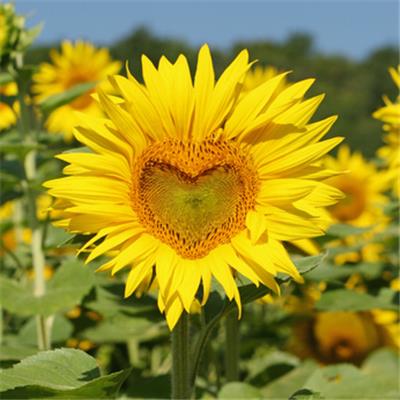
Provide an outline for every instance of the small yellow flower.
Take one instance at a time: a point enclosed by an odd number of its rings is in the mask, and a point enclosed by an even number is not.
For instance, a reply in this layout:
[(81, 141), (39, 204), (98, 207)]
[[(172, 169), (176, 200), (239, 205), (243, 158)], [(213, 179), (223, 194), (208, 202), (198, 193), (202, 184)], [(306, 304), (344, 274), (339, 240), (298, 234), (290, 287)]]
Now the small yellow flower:
[(400, 278), (396, 278), (392, 280), (390, 284), (390, 288), (394, 291), (400, 291)]
[(342, 196), (340, 191), (322, 182), (333, 174), (318, 164), (322, 157), (340, 142), (342, 137), (320, 141), (337, 118), (331, 117), (319, 122), (309, 122), (324, 96), (304, 100), (304, 95), (314, 80), (306, 80), (296, 83), (277, 93), (286, 74), (281, 74), (246, 92), (241, 92), (242, 83), (250, 67), (247, 50), (242, 51), (216, 82), (209, 46), (203, 46), (199, 53), (197, 68), (193, 83), (186, 57), (180, 55), (174, 64), (162, 57), (157, 68), (143, 55), (142, 62), (144, 85), (140, 84), (128, 71), (128, 78), (113, 75), (110, 80), (120, 100), (116, 102), (102, 90), (98, 90), (100, 104), (107, 118), (101, 119), (82, 114), (82, 123), (74, 132), (76, 138), (94, 152), (62, 154), (57, 157), (69, 163), (64, 172), (70, 176), (46, 182), (45, 187), (64, 205), (65, 217), (59, 224), (72, 232), (96, 234), (81, 248), (90, 252), (87, 262), (113, 250), (116, 254), (99, 268), (116, 273), (124, 268), (129, 269), (124, 296), (131, 296), (152, 273), (157, 279), (159, 309), (165, 313), (170, 330), (174, 327), (183, 311), (190, 312), (201, 285), (203, 294), (201, 305), (207, 301), (213, 277), (221, 284), (230, 300), (236, 300), (241, 315), (241, 301), (235, 277), (240, 273), (258, 285), (262, 283), (279, 294), (279, 287), (274, 278), (279, 272), (287, 274), (300, 283), (302, 279), (281, 242), (299, 240), (321, 235), (328, 222), (321, 215), (320, 209), (333, 204)]
[(310, 320), (301, 322), (295, 325), (293, 330), (293, 334), (288, 345), (290, 350), (302, 358), (307, 358), (312, 357), (325, 364), (346, 362), (358, 364), (371, 352), (377, 348), (387, 345), (397, 347), (391, 339), (388, 326), (377, 322), (373, 313), (367, 312), (354, 312), (336, 311), (334, 312), (320, 312), (315, 314)]
[[(108, 84), (103, 82), (107, 76), (116, 73), (120, 70), (121, 66), (120, 62), (111, 60), (108, 50), (104, 48), (100, 49), (96, 49), (92, 44), (81, 41), (74, 43), (65, 40), (61, 45), (61, 53), (53, 49), (50, 54), (51, 63), (42, 63), (33, 78), (33, 91), (36, 95), (35, 99), (39, 102), (52, 95), (58, 94), (70, 89), (76, 85), (89, 82), (98, 82), (97, 87), (109, 92), (111, 88)], [(55, 110), (49, 117), (46, 122), (46, 127), (50, 132), (57, 133), (64, 133), (66, 140), (72, 140), (72, 129), (78, 124), (79, 118), (76, 114), (77, 111), (93, 116), (100, 117), (103, 115), (95, 99), (92, 98), (93, 89), (87, 92), (70, 103)]]
[[(278, 71), (278, 69), (272, 66), (263, 67), (258, 65), (254, 66), (246, 75), (243, 84), (243, 91), (248, 91), (254, 89), (269, 80), (281, 74), (283, 72)], [(289, 85), (286, 81), (286, 79), (282, 79), (279, 84), (275, 92), (277, 94), (284, 90)]]
[[(31, 244), (31, 239), (32, 233), (31, 229), (18, 226), (17, 228), (12, 225), (10, 228), (3, 232), (0, 238), (0, 256), (3, 256), (6, 251), (14, 251), (19, 244)], [(0, 207), (0, 217), (3, 222), (8, 221), (12, 224), (15, 222), (13, 219), (15, 215), (15, 211), (16, 205), (14, 201), (8, 201)]]
[(337, 158), (327, 156), (324, 161), (325, 168), (340, 171), (347, 171), (347, 173), (328, 179), (326, 182), (344, 192), (345, 197), (336, 204), (328, 209), (335, 223), (344, 223), (353, 225), (357, 227), (372, 227), (371, 231), (359, 236), (349, 236), (344, 241), (332, 242), (331, 246), (341, 245), (354, 246), (362, 240), (371, 242), (362, 247), (359, 251), (354, 251), (339, 255), (335, 260), (339, 265), (345, 262), (356, 262), (360, 260), (374, 262), (381, 259), (380, 253), (385, 249), (381, 243), (373, 243), (374, 235), (382, 231), (390, 220), (385, 216), (383, 208), (389, 201), (388, 197), (384, 194), (390, 187), (390, 176), (384, 171), (378, 171), (374, 164), (365, 160), (363, 156), (358, 152), (351, 153), (349, 148), (344, 145), (339, 148)]
[(76, 306), (70, 310), (67, 311), (65, 315), (70, 319), (76, 319), (80, 317), (82, 313), (81, 307), (80, 306)]
[[(18, 109), (18, 103), (14, 101), (12, 105), (6, 102), (0, 101), (0, 131), (6, 129), (16, 124), (17, 119)], [(11, 82), (4, 85), (0, 85), (0, 98), (4, 98), (1, 96), (11, 97), (15, 97), (17, 93), (17, 86), (15, 82)]]
[(0, 9), (0, 51), (4, 46), (4, 45), (6, 42), (8, 34), (8, 28), (5, 14), (2, 9), (1, 11)]
[(355, 226), (364, 227), (375, 224), (383, 219), (383, 212), (382, 207), (389, 201), (383, 193), (391, 186), (386, 174), (378, 172), (374, 164), (365, 160), (363, 156), (358, 152), (351, 153), (347, 145), (342, 145), (339, 149), (337, 158), (329, 156), (324, 160), (326, 168), (339, 171), (348, 171), (347, 173), (330, 178), (327, 182), (341, 190), (345, 195), (345, 197), (329, 209), (336, 222), (345, 223), (349, 223)]
[[(45, 280), (49, 280), (54, 274), (54, 269), (53, 267), (49, 265), (45, 265), (44, 270), (44, 276)], [(29, 279), (34, 280), (35, 276), (35, 272), (34, 269), (30, 269), (27, 273)]]
[[(394, 185), (394, 191), (399, 197), (400, 193), (400, 95), (398, 95), (394, 103), (385, 96), (384, 99), (385, 105), (373, 113), (373, 117), (380, 120), (384, 123), (383, 128), (387, 133), (384, 138), (385, 145), (378, 150), (378, 156), (385, 160), (390, 169)], [(400, 89), (400, 65), (396, 68), (389, 68), (389, 72), (397, 88)]]

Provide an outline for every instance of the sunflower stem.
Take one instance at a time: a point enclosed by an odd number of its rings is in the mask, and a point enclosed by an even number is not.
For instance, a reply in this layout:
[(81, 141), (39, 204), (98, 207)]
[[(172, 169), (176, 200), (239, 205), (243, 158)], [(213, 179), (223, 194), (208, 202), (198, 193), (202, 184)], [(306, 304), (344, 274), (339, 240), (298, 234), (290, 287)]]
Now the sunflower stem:
[(191, 398), (192, 388), (190, 381), (190, 326), (189, 315), (185, 312), (183, 312), (179, 320), (171, 333), (172, 349), (172, 372), (171, 377), (172, 395), (172, 399), (187, 399)]
[[(25, 176), (24, 187), (25, 195), (28, 207), (28, 218), (30, 227), (32, 231), (31, 247), (32, 259), (32, 264), (34, 271), (34, 295), (39, 297), (44, 295), (45, 291), (45, 279), (44, 275), (45, 263), (45, 259), (42, 244), (42, 230), (37, 218), (36, 201), (36, 193), (32, 188), (32, 184), (37, 178), (37, 152), (35, 148), (37, 142), (30, 110), (25, 101), (26, 97), (29, 92), (27, 80), (21, 72), (22, 66), (21, 60), (17, 74), (16, 79), (18, 90), (18, 97), (20, 104), (20, 114), (19, 125), (21, 134), (25, 143), (34, 147), (26, 155), (24, 159), (24, 166)], [(47, 326), (46, 318), (39, 314), (36, 318), (37, 327), (38, 349), (43, 350), (50, 348), (50, 330)]]
[(239, 380), (239, 349), (240, 343), (239, 326), (239, 322), (237, 316), (237, 312), (238, 311), (234, 310), (228, 314), (225, 319), (225, 337), (226, 341), (225, 350), (225, 367), (226, 379), (228, 382), (237, 381)]

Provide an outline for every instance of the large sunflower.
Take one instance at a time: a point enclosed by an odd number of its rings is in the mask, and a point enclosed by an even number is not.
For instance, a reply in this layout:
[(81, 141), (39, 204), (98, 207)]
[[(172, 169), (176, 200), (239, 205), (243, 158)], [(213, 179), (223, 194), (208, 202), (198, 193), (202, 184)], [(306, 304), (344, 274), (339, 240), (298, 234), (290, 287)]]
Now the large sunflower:
[[(108, 93), (111, 88), (108, 84), (101, 83), (110, 75), (118, 73), (121, 67), (120, 62), (111, 60), (109, 52), (106, 48), (97, 49), (90, 43), (79, 41), (72, 43), (68, 41), (64, 41), (61, 45), (61, 53), (53, 49), (50, 54), (51, 63), (44, 63), (40, 65), (38, 71), (33, 78), (34, 82), (33, 91), (36, 95), (36, 101), (41, 101), (49, 96), (61, 93), (79, 84), (91, 82), (99, 82), (98, 87), (102, 87)], [(55, 110), (49, 117), (46, 122), (46, 128), (51, 132), (59, 133), (62, 132), (69, 141), (72, 137), (72, 131), (79, 121), (75, 114), (76, 111), (84, 112), (93, 116), (101, 117), (102, 113), (97, 103), (90, 95), (94, 92), (90, 90), (70, 103)]]
[(74, 132), (76, 139), (94, 152), (62, 154), (57, 157), (69, 163), (64, 172), (71, 176), (49, 181), (45, 184), (51, 194), (60, 200), (67, 216), (59, 223), (70, 231), (96, 234), (81, 249), (90, 251), (87, 263), (112, 249), (117, 253), (99, 270), (111, 270), (113, 274), (128, 266), (125, 296), (129, 296), (153, 273), (159, 287), (158, 302), (161, 312), (165, 312), (168, 325), (172, 330), (184, 309), (188, 312), (200, 290), (202, 305), (207, 301), (213, 277), (221, 284), (230, 300), (235, 299), (241, 313), (241, 302), (235, 278), (241, 274), (258, 285), (262, 283), (278, 293), (279, 287), (274, 279), (277, 273), (286, 273), (298, 281), (302, 279), (281, 243), (285, 240), (296, 240), (320, 235), (329, 222), (320, 216), (320, 208), (334, 204), (342, 193), (320, 181), (333, 174), (319, 164), (320, 159), (343, 139), (337, 138), (320, 141), (337, 118), (331, 117), (318, 122), (308, 123), (324, 96), (304, 100), (303, 96), (312, 83), (311, 79), (294, 84), (275, 96), (275, 92), (286, 75), (282, 74), (241, 95), (242, 82), (250, 66), (247, 50), (242, 51), (216, 82), (209, 48), (205, 44), (200, 51), (193, 84), (186, 58), (181, 55), (174, 64), (162, 57), (157, 68), (143, 55), (142, 62), (144, 85), (140, 84), (128, 71), (128, 78), (113, 75), (109, 80), (120, 97), (118, 101), (99, 90), (99, 102), (107, 117), (103, 120), (82, 114), (82, 123)]

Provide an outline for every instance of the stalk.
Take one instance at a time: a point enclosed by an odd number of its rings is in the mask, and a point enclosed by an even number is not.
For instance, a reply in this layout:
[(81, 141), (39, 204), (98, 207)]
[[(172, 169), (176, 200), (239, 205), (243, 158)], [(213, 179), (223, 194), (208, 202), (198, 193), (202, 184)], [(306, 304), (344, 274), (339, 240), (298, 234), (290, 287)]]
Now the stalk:
[(192, 388), (190, 381), (190, 336), (189, 315), (184, 311), (171, 334), (172, 346), (172, 371), (171, 375), (172, 395), (172, 399), (187, 399), (191, 398)]
[(225, 337), (226, 341), (225, 352), (225, 368), (226, 378), (228, 382), (237, 381), (239, 380), (239, 349), (240, 343), (239, 326), (239, 322), (237, 316), (237, 312), (238, 311), (234, 310), (227, 315), (225, 321)]
[[(42, 231), (37, 217), (36, 202), (36, 195), (31, 185), (37, 178), (37, 164), (36, 166), (37, 153), (35, 148), (27, 153), (24, 160), (24, 168), (26, 179), (24, 183), (25, 194), (28, 207), (28, 218), (30, 227), (32, 231), (31, 254), (32, 252), (32, 264), (34, 271), (34, 295), (39, 297), (44, 295), (45, 291), (45, 279), (44, 275), (45, 259), (42, 244)], [(21, 135), (25, 144), (34, 146), (38, 143), (35, 134), (30, 110), (25, 101), (25, 98), (28, 93), (27, 82), (22, 75), (19, 68), (17, 75), (18, 97), (20, 105), (20, 117), (19, 122)], [(38, 315), (36, 318), (37, 324), (38, 349), (43, 350), (50, 348), (49, 337), (44, 316)], [(22, 62), (19, 67), (22, 67)]]

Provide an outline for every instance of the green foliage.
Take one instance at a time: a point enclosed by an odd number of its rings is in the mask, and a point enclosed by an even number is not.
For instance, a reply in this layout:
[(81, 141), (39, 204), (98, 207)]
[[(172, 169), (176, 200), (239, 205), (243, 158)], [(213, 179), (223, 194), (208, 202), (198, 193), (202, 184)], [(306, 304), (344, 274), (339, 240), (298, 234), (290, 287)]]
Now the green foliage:
[(303, 363), (298, 367), (294, 369), (280, 378), (274, 381), (265, 387), (263, 391), (264, 398), (288, 398), (292, 394), (296, 392), (299, 388), (303, 387), (307, 379), (318, 367), (317, 363), (311, 360), (310, 360)]
[(388, 300), (387, 295), (383, 298), (379, 296), (373, 296), (367, 293), (360, 293), (345, 289), (338, 289), (323, 293), (316, 305), (316, 309), (323, 311), (363, 311), (376, 308), (389, 309), (396, 311), (398, 308), (395, 297), (394, 291)]
[(35, 296), (32, 292), (31, 288), (22, 285), (4, 276), (0, 277), (0, 300), (4, 308), (11, 312), (24, 316), (39, 314), (47, 316), (61, 310), (67, 310), (80, 302), (83, 297), (88, 293), (93, 284), (93, 273), (88, 267), (84, 267), (81, 262), (75, 261), (66, 261), (57, 271), (52, 279), (49, 281), (46, 292), (43, 296)]
[[(325, 399), (340, 398), (352, 399), (369, 398), (381, 399), (384, 398), (398, 398), (400, 393), (398, 382), (398, 359), (395, 354), (385, 351), (384, 355), (380, 355), (369, 361), (369, 367), (360, 369), (352, 365), (340, 364), (319, 369), (312, 374), (304, 385), (307, 388), (320, 393)], [(379, 365), (380, 373), (370, 373)]]
[(218, 395), (218, 399), (231, 399), (235, 398), (246, 399), (262, 399), (263, 397), (258, 389), (248, 384), (240, 382), (230, 382), (222, 387)]
[[(62, 94), (49, 97), (40, 104), (40, 110), (28, 110), (28, 121), (20, 120), (17, 127), (2, 133), (0, 145), (2, 191), (1, 202), (18, 199), (24, 215), (14, 215), (1, 222), (2, 268), (0, 279), (0, 299), (2, 306), (2, 319), (0, 389), (3, 398), (109, 398), (115, 396), (122, 384), (122, 398), (165, 398), (169, 396), (171, 362), (169, 333), (153, 292), (138, 298), (124, 298), (124, 272), (112, 277), (94, 273), (94, 268), (71, 256), (75, 245), (87, 241), (90, 235), (74, 235), (51, 226), (47, 219), (28, 224), (29, 214), (25, 209), (42, 190), (42, 181), (61, 175), (62, 162), (51, 158), (57, 152), (92, 152), (88, 147), (75, 147), (76, 143), (65, 144), (60, 136), (48, 134), (43, 127), (46, 116), (56, 109), (91, 91), (97, 82), (76, 85)], [(398, 355), (386, 348), (360, 356), (353, 364), (337, 364), (321, 366), (312, 322), (319, 311), (345, 311), (372, 316), (371, 309), (398, 311), (398, 293), (388, 287), (397, 273), (398, 255), (398, 226), (393, 222), (371, 239), (375, 226), (361, 228), (346, 224), (338, 224), (330, 227), (325, 237), (318, 242), (323, 254), (306, 257), (293, 252), (292, 257), (296, 266), (305, 279), (305, 285), (293, 285), (285, 274), (277, 274), (283, 297), (272, 297), (272, 304), (260, 304), (261, 297), (272, 292), (266, 287), (253, 284), (238, 276), (240, 294), (244, 310), (241, 322), (240, 382), (226, 382), (223, 362), (225, 341), (221, 326), (227, 314), (236, 312), (236, 304), (227, 300), (223, 289), (213, 281), (210, 299), (200, 313), (190, 315), (193, 344), (191, 351), (191, 377), (201, 398), (286, 398), (294, 400), (309, 400), (341, 398), (398, 398)], [(398, 50), (390, 48), (378, 50), (364, 60), (356, 61), (339, 56), (318, 53), (310, 36), (296, 33), (280, 44), (267, 40), (237, 43), (229, 49), (212, 49), (217, 77), (242, 47), (248, 47), (251, 57), (263, 65), (274, 65), (280, 69), (295, 71), (288, 77), (292, 81), (312, 77), (318, 78), (309, 95), (326, 92), (327, 96), (315, 119), (337, 113), (341, 116), (330, 135), (345, 135), (348, 143), (370, 156), (381, 143), (381, 124), (371, 118), (370, 113), (382, 105), (381, 95), (385, 93), (392, 99), (397, 95), (386, 69), (397, 64)], [(142, 28), (111, 46), (111, 54), (123, 61), (128, 60), (133, 74), (140, 76), (140, 53), (147, 54), (155, 64), (162, 54), (173, 60), (183, 51), (194, 70), (198, 50), (181, 40), (162, 39)], [(6, 234), (20, 234), (28, 227), (41, 229), (44, 235), (41, 245), (46, 253), (46, 261), (56, 273), (45, 285), (45, 294), (35, 297), (29, 243), (17, 239), (15, 246), (5, 247)], [(367, 244), (378, 242), (384, 246), (383, 256), (377, 261), (348, 261), (343, 265), (336, 265), (336, 257), (352, 252), (360, 254)], [(0, 74), (0, 85), (18, 78), (19, 88), (23, 90), (19, 100), (29, 98), (31, 80), (35, 67), (25, 67)], [(299, 322), (307, 324), (309, 337), (297, 337), (297, 342), (304, 345), (309, 340), (314, 347), (309, 355), (291, 353), (290, 341), (296, 334), (294, 329)], [(73, 346), (87, 351), (68, 349), (40, 352), (37, 344), (40, 340), (38, 320), (48, 327), (49, 346)], [(26, 59), (34, 65), (48, 58), (48, 47), (31, 48)], [(27, 179), (26, 159), (33, 154), (37, 157), (36, 175)], [(398, 218), (398, 201), (391, 201), (383, 211), (395, 222)], [(26, 121), (33, 133), (29, 140), (21, 136)], [(353, 246), (348, 246), (345, 239), (350, 236), (358, 238)], [(363, 290), (358, 291), (352, 281), (356, 276)], [(300, 311), (291, 309), (293, 298), (298, 302)], [(338, 247), (328, 246), (332, 240), (341, 243)], [(378, 336), (386, 337), (381, 323)], [(315, 295), (316, 286), (320, 292), (310, 301), (310, 293)], [(33, 39), (35, 31), (25, 37)], [(131, 365), (135, 370), (129, 375)]]
[(348, 364), (339, 364), (320, 368), (315, 362), (307, 361), (280, 378), (265, 387), (262, 392), (264, 398), (314, 399), (349, 399), (372, 398), (381, 399), (398, 398), (400, 391), (398, 383), (399, 359), (395, 352), (384, 348), (373, 353), (364, 363), (361, 368)]
[(6, 398), (89, 398), (109, 398), (115, 396), (123, 382), (127, 377), (130, 371), (126, 370), (103, 376), (100, 375), (100, 371), (94, 358), (81, 351), (72, 349), (59, 349), (52, 351), (42, 352), (25, 359), (11, 368), (0, 370), (0, 393)]
[(335, 224), (331, 226), (330, 226), (328, 230), (327, 231), (327, 235), (340, 238), (344, 238), (351, 235), (358, 235), (369, 231), (373, 227), (357, 227), (352, 225), (346, 224)]
[(53, 95), (43, 100), (39, 105), (42, 111), (47, 115), (56, 109), (62, 106), (72, 102), (72, 101), (86, 93), (95, 87), (96, 82), (88, 82), (75, 85), (69, 89), (59, 94)]

